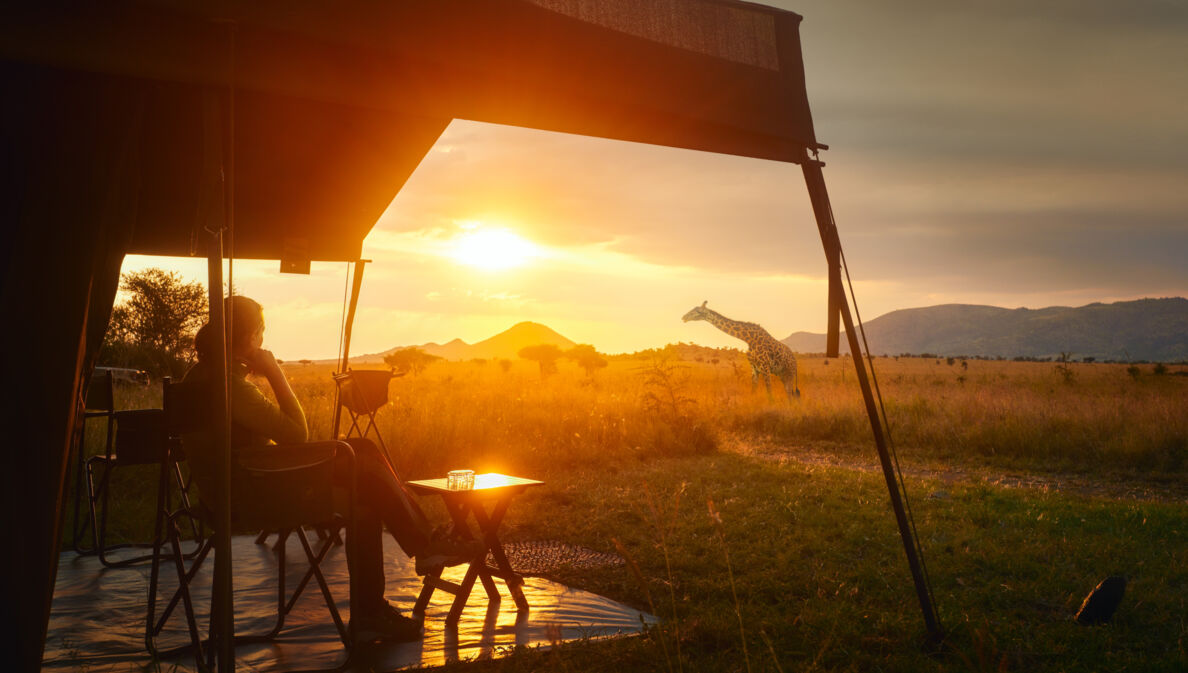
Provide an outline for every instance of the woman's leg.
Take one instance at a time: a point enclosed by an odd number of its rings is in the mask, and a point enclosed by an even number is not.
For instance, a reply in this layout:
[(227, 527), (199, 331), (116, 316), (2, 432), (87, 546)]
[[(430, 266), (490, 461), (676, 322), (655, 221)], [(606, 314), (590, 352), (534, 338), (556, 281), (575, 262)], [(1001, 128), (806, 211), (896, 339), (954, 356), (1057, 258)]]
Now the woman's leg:
[(349, 438), (345, 440), (355, 452), (358, 498), (364, 507), (377, 513), (406, 554), (412, 557), (424, 550), (428, 542), (431, 529), (428, 519), (386, 458), (371, 440), (363, 438)]

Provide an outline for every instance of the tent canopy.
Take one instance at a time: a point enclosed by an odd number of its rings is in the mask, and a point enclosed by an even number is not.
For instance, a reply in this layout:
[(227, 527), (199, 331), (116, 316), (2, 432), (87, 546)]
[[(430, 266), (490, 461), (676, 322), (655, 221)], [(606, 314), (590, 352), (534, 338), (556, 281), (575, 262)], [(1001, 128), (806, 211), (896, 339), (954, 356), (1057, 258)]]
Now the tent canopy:
[(195, 0), (157, 0), (63, 12), (52, 9), (28, 9), (4, 30), (1, 48), (8, 60), (38, 65), (51, 78), (58, 71), (85, 72), (121, 99), (139, 95), (143, 121), (139, 128), (141, 196), (129, 252), (166, 255), (199, 254), (192, 231), (210, 201), (224, 147), (211, 149), (210, 139), (223, 133), (226, 115), (204, 113), (204, 100), (214, 97), (225, 111), (230, 81), (235, 81), (235, 257), (346, 260), (358, 258), (362, 239), (451, 119), (457, 118), (791, 162), (816, 146), (804, 84), (797, 15), (754, 4), (716, 0), (358, 0), (342, 3), (274, 1), (244, 3)]
[(363, 239), (451, 119), (458, 118), (798, 163), (817, 147), (807, 102), (796, 14), (730, 0), (381, 0), (143, 0), (64, 8), (48, 2), (0, 9), (0, 167), (0, 213), (10, 245), (0, 247), (0, 311), (20, 329), (0, 330), (0, 368), (24, 374), (36, 360), (37, 375), (21, 377), (21, 394), (3, 408), (5, 426), (26, 434), (0, 451), (0, 509), (11, 514), (12, 568), (0, 575), (4, 622), (17, 625), (3, 634), (3, 647), (17, 670), (38, 669), (52, 593), (66, 462), (83, 392), (104, 334), (125, 254), (204, 255), (202, 227), (225, 222), (223, 194), (234, 195), (235, 234), (227, 252), (237, 257), (303, 260), (357, 260)]

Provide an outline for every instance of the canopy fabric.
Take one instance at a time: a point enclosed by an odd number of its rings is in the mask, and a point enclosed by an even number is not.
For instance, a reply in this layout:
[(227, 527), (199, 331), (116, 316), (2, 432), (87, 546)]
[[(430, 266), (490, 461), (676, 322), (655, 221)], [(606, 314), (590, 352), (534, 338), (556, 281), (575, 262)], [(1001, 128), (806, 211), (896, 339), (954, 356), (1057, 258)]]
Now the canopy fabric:
[(130, 252), (175, 255), (197, 254), (190, 235), (199, 201), (204, 140), (217, 130), (202, 120), (202, 98), (216, 93), (225, 112), (230, 82), (235, 81), (236, 257), (280, 258), (296, 250), (314, 260), (357, 259), (361, 240), (448, 123), (458, 118), (792, 162), (816, 145), (804, 84), (798, 15), (753, 4), (715, 0), (422, 0), (321, 3), (161, 1), (131, 3), (121, 13), (97, 6), (65, 14), (50, 8), (17, 12), (0, 32), (0, 48), (8, 59), (117, 78), (146, 92), (144, 197)]
[(804, 86), (798, 15), (753, 4), (720, 0), (362, 0), (335, 3), (285, 0), (142, 0), (63, 9), (47, 2), (0, 8), (0, 124), (5, 178), (0, 185), (0, 208), (9, 245), (0, 251), (1, 311), (14, 328), (5, 331), (0, 364), (7, 372), (26, 372), (36, 359), (36, 380), (20, 382), (29, 389), (3, 408), (6, 427), (25, 431), (2, 450), (5, 512), (30, 512), (13, 518), (9, 536), (19, 547), (5, 557), (3, 622), (19, 625), (2, 636), (14, 667), (32, 671), (40, 662), (53, 583), (61, 499), (72, 430), (114, 298), (124, 254), (202, 255), (200, 227), (223, 223), (220, 180), (233, 174), (235, 231), (225, 253), (238, 257), (308, 260), (357, 259), (362, 240), (450, 120), (458, 118), (798, 163), (817, 145)]

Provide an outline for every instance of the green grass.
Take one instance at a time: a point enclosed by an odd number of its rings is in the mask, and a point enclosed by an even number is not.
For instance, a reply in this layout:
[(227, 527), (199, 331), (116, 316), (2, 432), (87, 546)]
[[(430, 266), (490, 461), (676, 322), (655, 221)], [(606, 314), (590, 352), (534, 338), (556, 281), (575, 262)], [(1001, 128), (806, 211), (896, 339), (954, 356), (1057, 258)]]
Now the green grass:
[[(680, 643), (684, 670), (746, 670), (723, 546), (705, 504), (711, 497), (720, 514), (734, 576), (751, 670), (925, 671), (962, 670), (1181, 670), (1186, 663), (1184, 599), (1188, 596), (1188, 539), (1184, 505), (1119, 503), (1031, 491), (946, 485), (947, 498), (918, 497), (942, 489), (941, 483), (908, 482), (941, 617), (949, 635), (947, 652), (935, 658), (916, 648), (925, 631), (881, 476), (760, 462), (729, 454), (651, 461), (607, 471), (560, 471), (544, 475), (551, 486), (534, 497), (525, 497), (508, 516), (508, 538), (558, 538), (600, 549), (613, 549), (612, 537), (620, 540), (640, 568), (663, 623), (645, 639), (612, 645), (593, 644), (522, 656), (532, 663), (500, 662), (489, 667), (504, 671), (539, 665), (554, 670), (616, 670), (627, 665), (647, 670), (676, 670), (675, 645)], [(1085, 594), (1108, 574), (1127, 574), (1132, 580), (1118, 617), (1108, 627), (1084, 628), (1070, 621)], [(559, 579), (647, 609), (638, 580), (628, 571), (616, 569), (564, 575)], [(671, 571), (666, 568), (659, 532), (663, 526)], [(661, 639), (667, 642), (670, 662), (662, 657)], [(648, 507), (649, 492), (659, 516)]]
[[(942, 655), (922, 652), (923, 623), (881, 475), (727, 453), (723, 437), (763, 440), (795, 452), (798, 446), (822, 441), (834, 452), (870, 458), (874, 452), (851, 378), (836, 363), (807, 370), (800, 405), (771, 404), (722, 367), (691, 365), (666, 388), (632, 365), (589, 381), (571, 372), (542, 384), (529, 370), (449, 365), (434, 375), (397, 381), (379, 423), (408, 477), (436, 476), (451, 468), (498, 469), (547, 481), (515, 503), (505, 521), (504, 540), (557, 539), (606, 551), (625, 550), (635, 567), (559, 572), (555, 579), (658, 613), (663, 622), (641, 638), (564, 644), (549, 651), (525, 650), (466, 670), (656, 671), (1178, 671), (1188, 669), (1185, 599), (1188, 595), (1188, 504), (1139, 502), (908, 478), (908, 487), (947, 640)], [(1050, 364), (970, 363), (968, 383), (954, 383), (955, 367), (906, 361), (885, 390), (905, 467), (927, 459), (956, 467), (1073, 468), (1088, 475), (1183, 473), (1185, 381), (1150, 376), (1134, 381), (1116, 366), (1079, 366), (1074, 385), (1055, 380)], [(1105, 627), (1081, 628), (1070, 619), (1095, 583), (1114, 573), (1132, 578), (1117, 618)], [(152, 504), (130, 470), (118, 504), (117, 534), (133, 538), (149, 531)], [(323, 371), (294, 380), (317, 437), (326, 435), (330, 403)], [(152, 391), (131, 392), (123, 407), (153, 406)], [(649, 408), (648, 393), (671, 404)], [(1126, 400), (1111, 402), (1124, 385)]]

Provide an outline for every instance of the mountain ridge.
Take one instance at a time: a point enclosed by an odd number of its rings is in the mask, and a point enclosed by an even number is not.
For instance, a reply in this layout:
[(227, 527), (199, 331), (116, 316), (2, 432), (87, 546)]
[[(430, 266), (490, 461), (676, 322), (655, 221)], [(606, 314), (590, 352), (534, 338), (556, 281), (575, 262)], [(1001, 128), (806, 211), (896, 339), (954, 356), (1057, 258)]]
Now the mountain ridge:
[[(459, 338), (441, 344), (430, 342), (416, 346), (427, 353), (449, 360), (493, 359), (501, 358), (512, 359), (518, 357), (518, 351), (526, 346), (541, 344), (553, 344), (564, 350), (574, 347), (576, 343), (543, 324), (530, 321), (523, 321), (489, 338), (470, 344)], [(381, 352), (352, 357), (351, 363), (368, 364), (382, 363), (385, 356), (393, 352), (414, 346), (397, 346)]]
[[(1090, 357), (1100, 360), (1188, 361), (1188, 299), (1179, 296), (1108, 303), (1096, 302), (1079, 307), (1055, 306), (1033, 309), (955, 303), (895, 310), (865, 323), (872, 354), (933, 354), (942, 356), (1029, 357), (1059, 357), (1063, 352), (1078, 359)], [(521, 347), (543, 343), (551, 343), (564, 350), (577, 344), (544, 324), (525, 320), (489, 338), (470, 345), (459, 337), (444, 343), (429, 342), (415, 347), (449, 360), (516, 358)], [(820, 353), (825, 351), (825, 334), (798, 331), (781, 340), (798, 353)], [(398, 346), (381, 352), (351, 357), (352, 364), (382, 364), (385, 355), (411, 346)], [(841, 352), (849, 352), (844, 333), (841, 344)]]
[[(1063, 352), (1079, 358), (1090, 357), (1101, 360), (1188, 361), (1188, 298), (1172, 297), (1146, 299), (1109, 303), (1096, 302), (1078, 307), (1056, 306), (1034, 309), (1022, 308), (1010, 309), (986, 305), (950, 304), (896, 310), (869, 321), (864, 325), (870, 350), (874, 354), (928, 353), (947, 356), (961, 355), (995, 357), (1057, 357)], [(781, 340), (797, 352), (824, 352), (825, 334), (796, 332)], [(843, 333), (842, 352), (849, 352)]]

